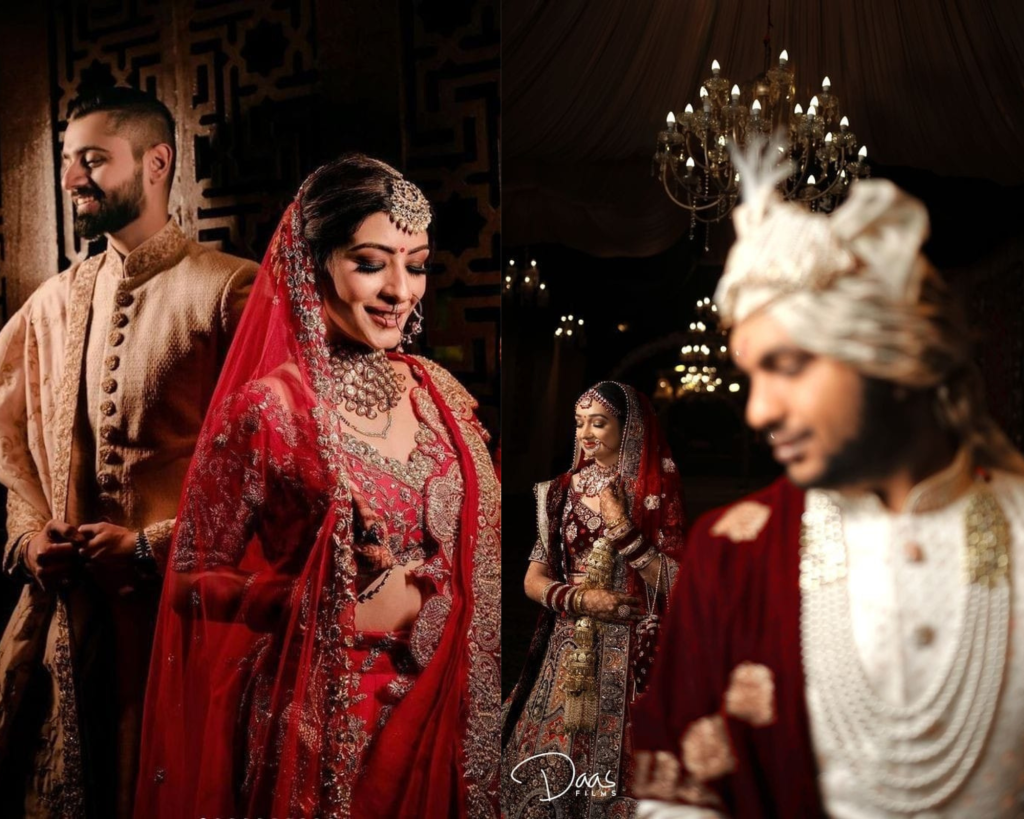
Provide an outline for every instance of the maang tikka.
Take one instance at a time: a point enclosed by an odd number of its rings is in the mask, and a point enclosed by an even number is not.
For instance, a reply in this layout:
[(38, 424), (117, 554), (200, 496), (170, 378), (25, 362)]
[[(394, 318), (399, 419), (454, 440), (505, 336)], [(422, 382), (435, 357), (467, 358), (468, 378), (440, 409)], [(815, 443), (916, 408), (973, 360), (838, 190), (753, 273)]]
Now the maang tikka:
[(399, 228), (412, 234), (426, 231), (432, 220), (432, 212), (428, 201), (419, 188), (401, 176), (390, 179), (389, 207), (388, 214), (392, 222)]

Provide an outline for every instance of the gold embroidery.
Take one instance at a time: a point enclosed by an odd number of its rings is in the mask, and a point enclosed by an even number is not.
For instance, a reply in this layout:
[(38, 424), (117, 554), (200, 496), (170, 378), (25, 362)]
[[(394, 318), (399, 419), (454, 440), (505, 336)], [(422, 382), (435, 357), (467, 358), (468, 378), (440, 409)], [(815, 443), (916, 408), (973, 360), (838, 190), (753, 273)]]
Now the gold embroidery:
[(706, 781), (718, 778), (732, 772), (735, 768), (735, 759), (732, 753), (723, 717), (719, 713), (696, 720), (690, 724), (681, 741), (682, 758), (686, 767), (698, 781)]
[(453, 463), (443, 477), (433, 479), (428, 483), (426, 514), (426, 524), (432, 536), (440, 545), (449, 562), (452, 558), (464, 493), (462, 477), (457, 463)]
[(410, 648), (413, 658), (420, 669), (425, 669), (432, 658), (439, 644), (451, 610), (451, 601), (443, 595), (435, 594), (424, 604), (415, 621), (410, 637)]
[(743, 720), (756, 727), (761, 727), (771, 724), (775, 719), (775, 685), (772, 671), (766, 666), (749, 662), (740, 663), (732, 672), (724, 701), (726, 713), (738, 719)]
[(753, 501), (743, 501), (729, 508), (711, 528), (710, 534), (717, 537), (725, 536), (734, 542), (750, 542), (757, 538), (770, 518), (771, 510), (769, 506)]
[(467, 814), (482, 819), (499, 816), (497, 807), (500, 761), (500, 492), (482, 429), (473, 415), (476, 402), (451, 374), (433, 362), (417, 357), (416, 361), (426, 370), (457, 419), (458, 431), (469, 449), (480, 490), (477, 512), (479, 535), (473, 557), (473, 621), (467, 638), (470, 661), (469, 698), (467, 705), (467, 741), (464, 750), (464, 767), (467, 784)]
[(1010, 561), (1010, 531), (1008, 522), (995, 496), (990, 491), (978, 491), (970, 499), (965, 515), (966, 541), (966, 573), (968, 582), (992, 587), (1007, 581)]
[[(52, 494), (51, 513), (55, 519), (62, 520), (66, 518), (69, 487), (73, 431), (83, 364), (87, 324), (100, 259), (94, 258), (84, 262), (79, 266), (69, 297), (67, 339), (62, 377), (52, 421), (58, 449), (54, 456), (51, 477)], [(63, 756), (64, 760), (59, 788), (61, 793), (61, 813), (66, 816), (77, 816), (84, 813), (84, 789), (75, 687), (66, 609), (62, 601), (58, 601), (55, 612), (57, 632), (56, 659), (56, 678), (58, 690), (58, 710), (64, 734)]]

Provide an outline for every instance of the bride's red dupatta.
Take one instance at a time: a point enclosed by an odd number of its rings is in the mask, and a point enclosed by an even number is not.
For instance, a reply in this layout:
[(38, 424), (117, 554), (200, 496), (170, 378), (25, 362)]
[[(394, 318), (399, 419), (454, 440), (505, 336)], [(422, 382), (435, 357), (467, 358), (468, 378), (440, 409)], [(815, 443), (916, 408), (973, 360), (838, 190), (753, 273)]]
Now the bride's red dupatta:
[[(301, 201), (308, 179), (281, 221), (264, 261), (217, 387), (185, 486), (165, 582), (150, 672), (135, 815), (141, 817), (250, 816), (497, 817), (499, 678), (499, 597), (500, 493), (470, 396), (445, 370), (423, 359), (392, 353), (409, 364), (441, 413), (458, 455), (463, 491), (451, 568), (451, 612), (436, 622), (437, 649), (380, 731), (358, 718), (360, 671), (349, 655), (355, 641), (356, 575), (352, 496), (339, 454), (337, 424), (329, 398), (330, 372), (318, 270), (302, 231)], [(368, 749), (364, 767), (357, 769), (358, 751)], [(304, 476), (301, 487), (279, 476)]]

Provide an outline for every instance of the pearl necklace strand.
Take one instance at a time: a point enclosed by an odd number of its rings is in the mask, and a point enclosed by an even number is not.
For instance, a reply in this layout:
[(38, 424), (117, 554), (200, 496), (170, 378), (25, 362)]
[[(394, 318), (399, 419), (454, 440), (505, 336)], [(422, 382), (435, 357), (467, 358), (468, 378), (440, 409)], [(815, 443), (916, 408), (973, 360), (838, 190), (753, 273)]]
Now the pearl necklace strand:
[(1009, 527), (999, 504), (986, 488), (971, 495), (965, 516), (966, 539), (961, 562), (967, 586), (962, 623), (954, 650), (926, 691), (914, 702), (902, 707), (885, 702), (873, 691), (854, 643), (847, 578), (847, 556), (841, 509), (822, 491), (809, 491), (802, 523), (800, 570), (802, 655), (807, 679), (820, 701), (825, 726), (835, 747), (864, 786), (860, 792), (880, 809), (899, 814), (914, 814), (939, 806), (958, 791), (977, 764), (993, 724), (1007, 661), (1011, 599), (1009, 577)]

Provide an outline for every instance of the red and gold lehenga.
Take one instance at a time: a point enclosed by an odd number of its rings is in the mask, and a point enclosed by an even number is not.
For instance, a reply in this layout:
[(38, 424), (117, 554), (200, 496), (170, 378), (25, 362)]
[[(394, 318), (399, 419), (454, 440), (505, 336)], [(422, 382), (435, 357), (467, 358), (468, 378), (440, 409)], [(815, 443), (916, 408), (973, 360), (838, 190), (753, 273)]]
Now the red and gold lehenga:
[[(634, 815), (635, 801), (627, 795), (632, 763), (628, 741), (628, 706), (642, 689), (652, 658), (648, 618), (637, 624), (604, 622), (598, 626), (594, 641), (598, 712), (593, 729), (569, 731), (566, 693), (567, 657), (580, 647), (579, 619), (545, 611), (534, 634), (522, 675), (504, 707), (502, 731), (502, 812), (505, 819), (622, 819)], [(629, 386), (619, 384), (627, 403), (619, 460), (619, 474), (626, 480), (629, 516), (648, 542), (656, 543), (663, 554), (666, 579), (671, 583), (684, 542), (679, 475), (647, 399)], [(586, 506), (571, 477), (586, 464), (578, 444), (572, 471), (537, 486), (538, 541), (529, 559), (546, 564), (552, 579), (578, 585), (586, 576), (588, 558), (596, 540), (606, 534), (602, 515)], [(655, 598), (638, 572), (616, 556), (613, 589), (639, 598), (645, 617), (664, 614), (665, 592)]]
[[(408, 463), (386, 457), (345, 432), (332, 397), (332, 371), (315, 265), (301, 231), (301, 190), (272, 241), (229, 356), (187, 478), (166, 579), (147, 695), (136, 817), (482, 817), (497, 816), (499, 691), (499, 548), (500, 494), (486, 447), (486, 436), (473, 414), (475, 403), (450, 374), (424, 358), (388, 353), (409, 366), (415, 382), (409, 396), (420, 425)], [(425, 601), (410, 631), (366, 632), (354, 627), (359, 593), (384, 566), (422, 561), (410, 574)]]

